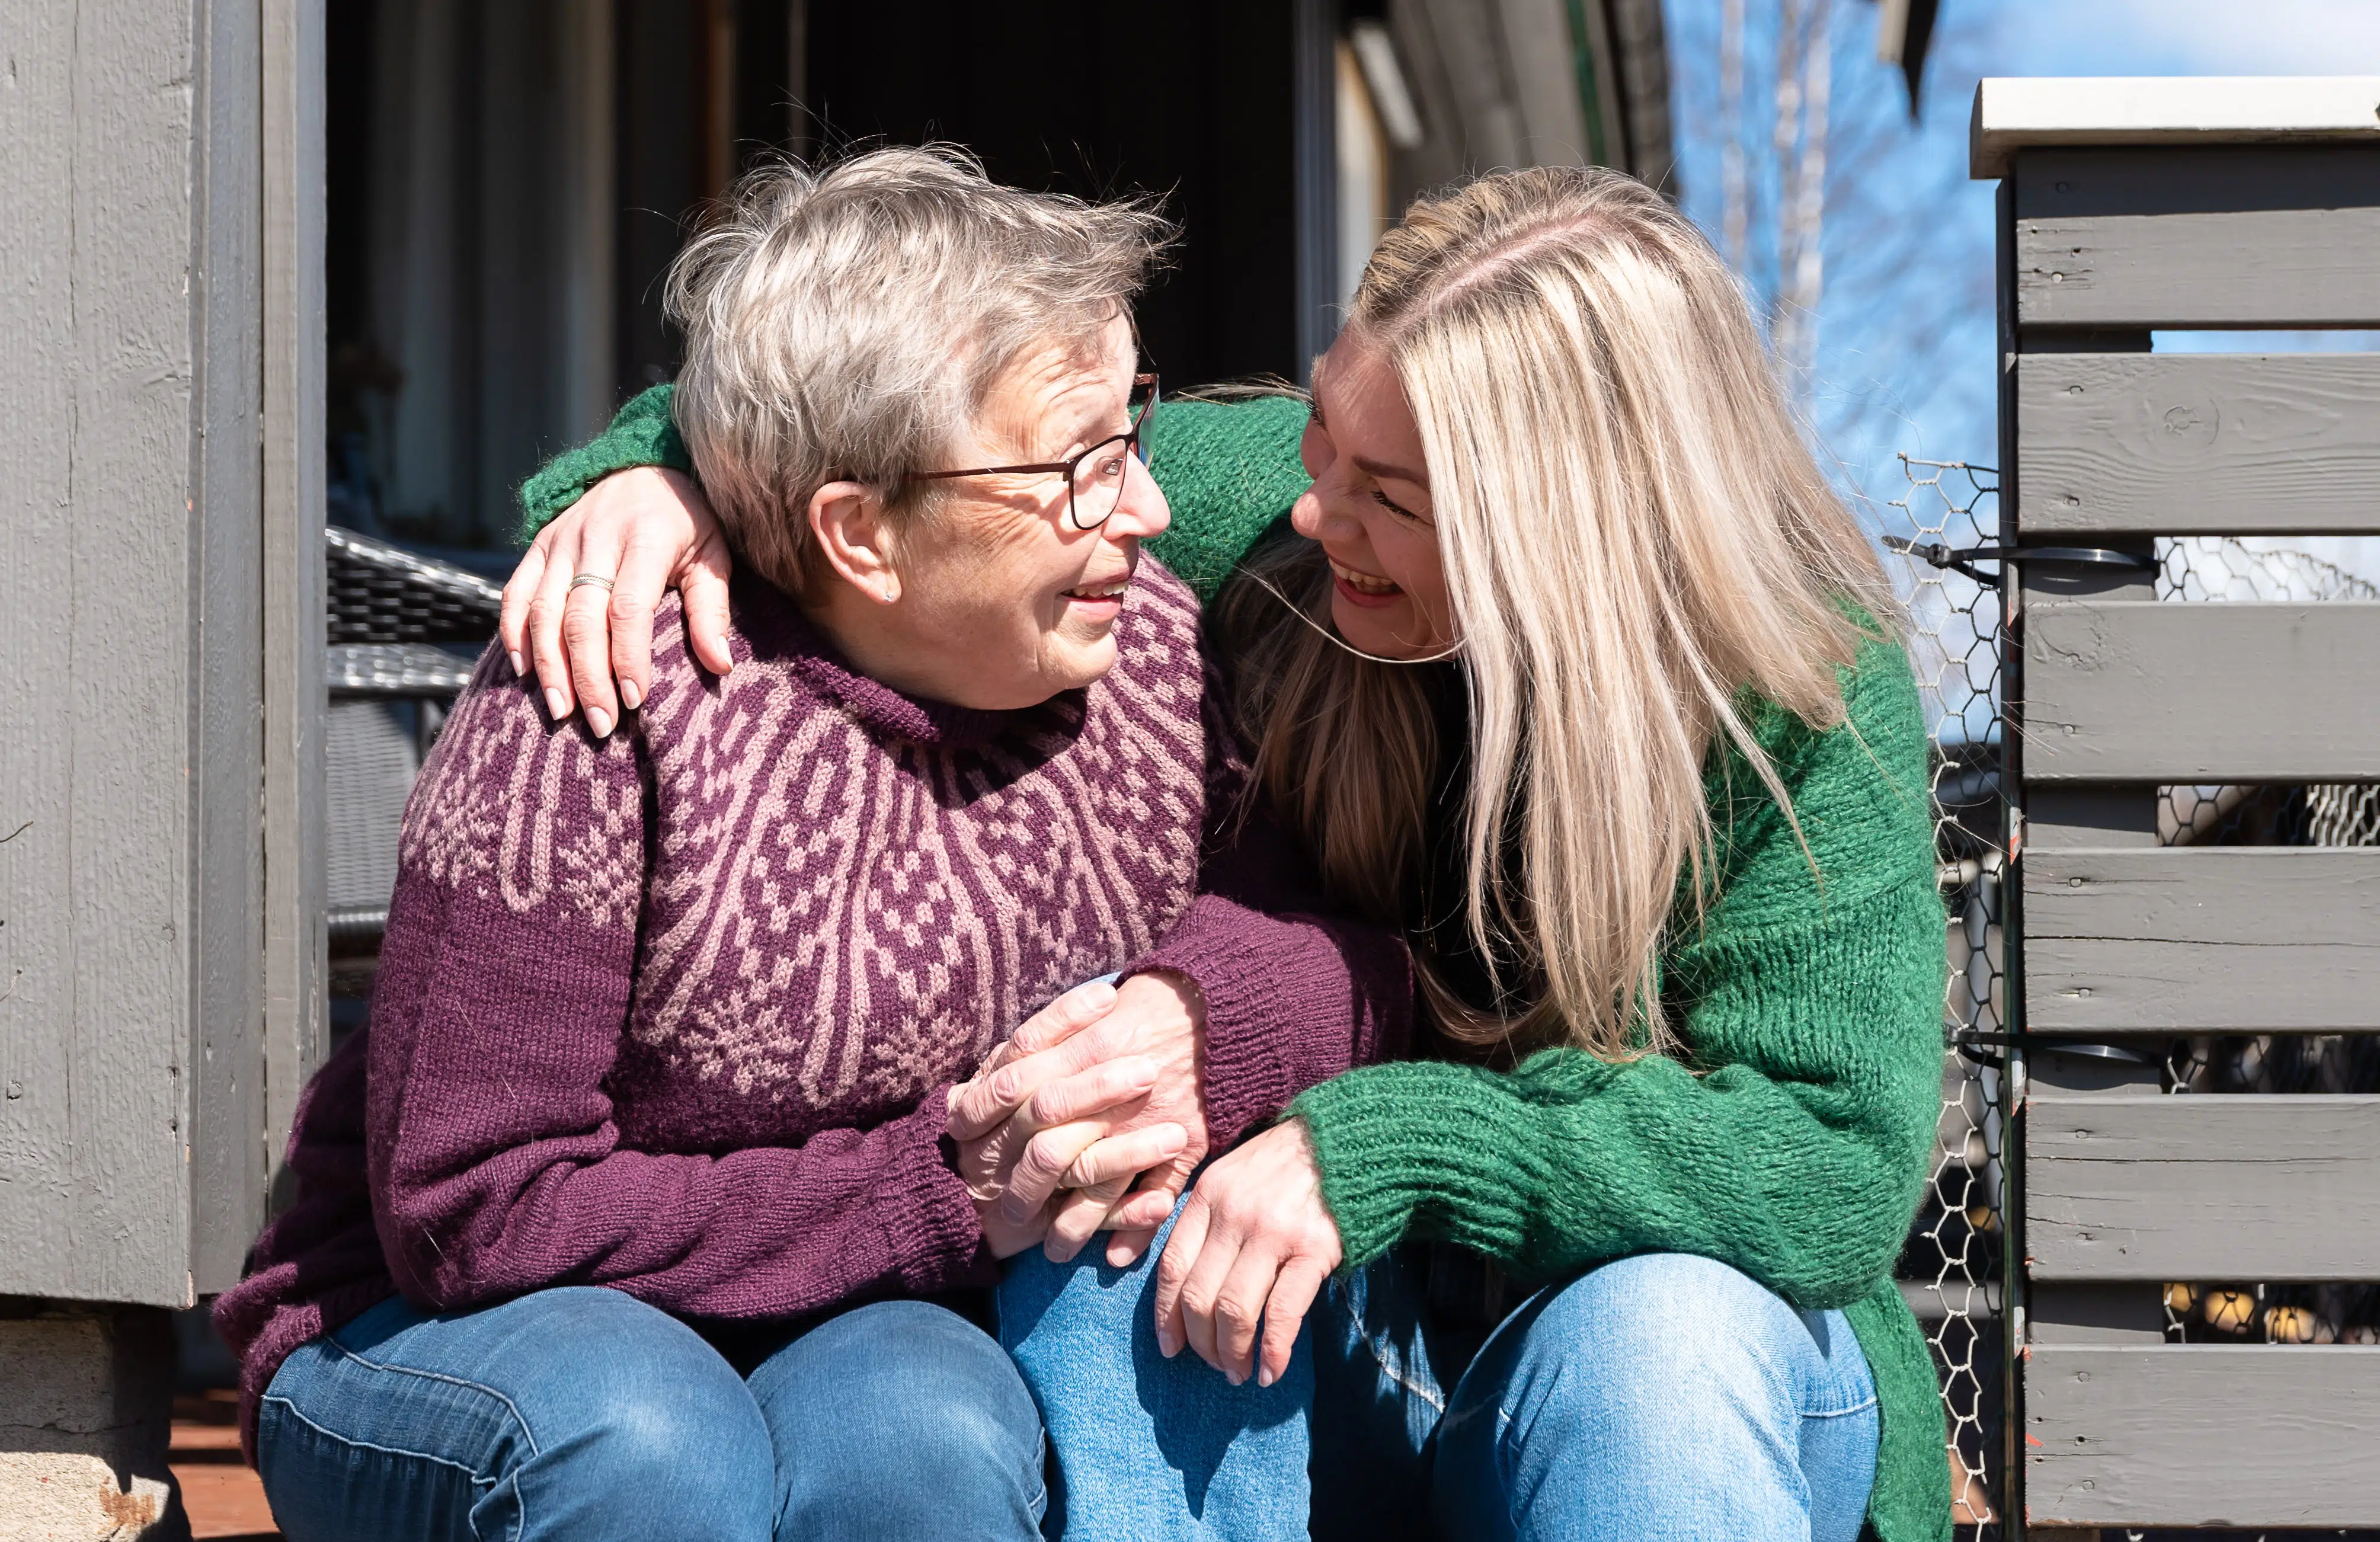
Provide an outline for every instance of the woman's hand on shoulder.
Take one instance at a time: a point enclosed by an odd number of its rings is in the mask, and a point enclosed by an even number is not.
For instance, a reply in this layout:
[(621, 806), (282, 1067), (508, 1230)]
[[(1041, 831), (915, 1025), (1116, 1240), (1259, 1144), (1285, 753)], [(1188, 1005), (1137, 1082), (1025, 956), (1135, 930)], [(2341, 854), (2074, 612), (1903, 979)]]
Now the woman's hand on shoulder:
[(1318, 1164), (1304, 1122), (1292, 1119), (1255, 1137), (1207, 1168), (1183, 1208), (1160, 1263), (1155, 1305), (1159, 1347), (1170, 1358), (1187, 1345), (1239, 1386), (1252, 1372), (1268, 1387), (1285, 1372), (1300, 1328), (1319, 1289), (1344, 1258), (1341, 1235), (1323, 1198)]
[[(516, 674), (532, 662), (551, 715), (560, 721), (581, 708), (596, 735), (606, 735), (619, 720), (621, 701), (633, 710), (650, 693), (652, 613), (668, 589), (683, 593), (690, 645), (697, 660), (714, 674), (726, 674), (733, 666), (727, 645), (729, 556), (721, 528), (698, 484), (681, 472), (650, 467), (613, 472), (541, 528), (504, 588), (499, 633)], [(573, 585), (582, 576), (604, 581)]]

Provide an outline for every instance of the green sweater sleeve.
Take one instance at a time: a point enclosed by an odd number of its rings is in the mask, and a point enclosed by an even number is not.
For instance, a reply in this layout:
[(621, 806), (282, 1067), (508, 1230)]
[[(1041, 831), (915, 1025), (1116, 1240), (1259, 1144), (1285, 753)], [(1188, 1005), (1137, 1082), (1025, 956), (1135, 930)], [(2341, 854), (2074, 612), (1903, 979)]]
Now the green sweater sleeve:
[[(1265, 396), (1232, 402), (1167, 399), (1150, 428), (1151, 469), (1173, 509), (1170, 528), (1148, 542), (1151, 553), (1207, 600), (1254, 542), (1285, 514), (1308, 483), (1297, 454), (1308, 410), (1294, 397)], [(691, 471), (691, 459), (673, 420), (672, 386), (661, 383), (630, 400), (598, 438), (559, 455), (521, 487), (524, 542), (600, 480), (614, 471), (648, 465)]]
[(521, 540), (529, 541), (544, 525), (584, 495), (596, 482), (615, 471), (651, 465), (690, 472), (693, 464), (673, 418), (673, 386), (662, 382), (630, 399), (598, 437), (556, 456), (524, 482), (519, 494), (523, 514)]
[(1938, 1107), (1944, 919), (1933, 876), (1924, 726), (1911, 671), (1897, 646), (1869, 644), (1846, 679), (1851, 727), (1815, 734), (1771, 710), (1758, 732), (1786, 781), (1820, 876), (1814, 879), (1792, 832), (1739, 757), (1711, 778), (1724, 885), (1705, 923), (1667, 952), (1662, 969), (1695, 1064), (1656, 1056), (1616, 1064), (1568, 1048), (1540, 1051), (1509, 1073), (1427, 1061), (1361, 1068), (1309, 1091), (1292, 1107), (1309, 1127), (1350, 1264), (1364, 1263), (1406, 1235), (1438, 1238), (1477, 1249), (1525, 1278), (1551, 1279), (1633, 1251), (1684, 1251), (1728, 1261), (1804, 1307), (1847, 1306), (1888, 1277), (1918, 1201)]

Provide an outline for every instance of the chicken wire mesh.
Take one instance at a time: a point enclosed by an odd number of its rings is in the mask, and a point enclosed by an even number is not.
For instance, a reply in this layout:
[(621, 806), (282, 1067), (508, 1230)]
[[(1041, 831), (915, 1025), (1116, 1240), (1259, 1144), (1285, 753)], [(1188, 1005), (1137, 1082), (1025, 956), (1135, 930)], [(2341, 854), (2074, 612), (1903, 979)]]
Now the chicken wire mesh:
[[(2305, 785), (2198, 785), (2158, 788), (2158, 838), (2164, 845), (2380, 846), (2380, 784), (2335, 783)], [(2172, 1342), (2380, 1343), (2380, 1283), (2170, 1282), (2163, 1291), (2167, 1338)], [(2380, 1092), (2380, 1038), (2368, 1035), (2268, 1036), (2200, 1036), (2170, 1043), (2163, 1059), (2161, 1083), (2168, 1094), (2331, 1094)], [(2301, 550), (2231, 538), (2193, 538), (2159, 541), (2158, 598), (2181, 602), (2380, 600), (2380, 588)]]
[[(1973, 1042), (2003, 1031), (2002, 897), (2003, 813), (2000, 774), (2000, 599), (1996, 591), (1954, 569), (1916, 559), (1894, 566), (1910, 621), (1910, 651), (1933, 729), (1937, 871), (1949, 916), (1943, 1093), (1931, 1182), (1899, 1269), (1903, 1293), (1916, 1312), (1934, 1351), (1950, 1435), (1948, 1455), (1959, 1536), (1979, 1541), (1998, 1536), (2001, 1507), (2003, 1118), (1999, 1066)], [(1998, 539), (1997, 473), (1970, 464), (1900, 456), (1906, 486), (1886, 506), (1888, 545), (1896, 550), (1973, 548)]]

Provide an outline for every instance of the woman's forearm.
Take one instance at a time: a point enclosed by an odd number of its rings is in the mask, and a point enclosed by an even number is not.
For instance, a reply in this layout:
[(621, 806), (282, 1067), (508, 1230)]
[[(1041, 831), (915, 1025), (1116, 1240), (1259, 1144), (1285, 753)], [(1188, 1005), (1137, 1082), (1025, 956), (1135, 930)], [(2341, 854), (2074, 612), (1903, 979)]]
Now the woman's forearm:
[(1703, 1075), (1661, 1056), (1614, 1064), (1570, 1049), (1544, 1051), (1510, 1073), (1426, 1062), (1358, 1070), (1303, 1095), (1293, 1107), (1310, 1130), (1350, 1262), (1362, 1263), (1409, 1234), (1450, 1240), (1484, 1253), (1530, 1279), (1551, 1279), (1623, 1254), (1651, 1250), (1695, 1253), (1727, 1261), (1806, 1307), (1842, 1306), (1888, 1273), (1920, 1195), (1938, 1104), (1940, 917), (1930, 886), (1906, 884), (1834, 919), (1868, 941), (1857, 957), (1832, 961), (1813, 937), (1777, 937), (1760, 969), (1740, 973), (1727, 995), (1706, 1003), (1698, 1043), (1730, 1062)]
[[(1160, 407), (1151, 436), (1151, 469), (1171, 501), (1172, 525), (1148, 543), (1151, 552), (1208, 600), (1245, 553), (1287, 510), (1308, 482), (1297, 455), (1307, 408), (1296, 398), (1270, 396), (1238, 402), (1169, 401)], [(673, 419), (673, 386), (655, 385), (626, 403), (601, 435), (548, 461), (521, 489), (524, 542), (604, 478), (616, 471), (652, 465), (691, 473), (693, 464)]]
[(604, 430), (594, 438), (552, 458), (524, 483), (520, 491), (523, 518), (519, 538), (525, 542), (606, 476), (620, 470), (651, 465), (691, 473), (692, 460), (675, 427), (673, 412), (674, 386), (665, 382), (650, 387), (624, 405)]

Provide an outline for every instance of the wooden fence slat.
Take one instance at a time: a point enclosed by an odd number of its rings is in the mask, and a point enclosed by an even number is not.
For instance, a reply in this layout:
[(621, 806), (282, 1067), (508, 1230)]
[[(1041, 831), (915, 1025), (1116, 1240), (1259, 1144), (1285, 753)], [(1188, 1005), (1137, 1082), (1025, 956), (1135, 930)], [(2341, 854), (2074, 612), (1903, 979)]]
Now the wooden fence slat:
[(2223, 150), (2043, 150), (2019, 155), (2015, 212), (2016, 319), (2021, 326), (2196, 328), (2380, 326), (2380, 266), (2370, 255), (2380, 247), (2380, 148), (2358, 147), (2240, 147)]
[(2360, 1281), (2380, 1278), (2380, 1095), (2216, 1096), (2073, 1098), (2028, 1105), (2025, 1158), (2027, 1262), (2034, 1280), (2119, 1281), (2228, 1280)]
[(2349, 1527), (2380, 1524), (2380, 1463), (2370, 1459), (2380, 1439), (2380, 1346), (2040, 1347), (2027, 1351), (2024, 1505), (2032, 1525)]
[(2371, 710), (2374, 683), (2380, 681), (2380, 602), (2197, 603), (2087, 601), (2032, 602), (2024, 613), (2024, 759), (2030, 780), (2191, 783), (2358, 781), (2380, 777), (2380, 713)]
[(2027, 1023), (2037, 1031), (2101, 1033), (2380, 1030), (2380, 849), (2251, 848), (2034, 849), (2022, 862), (2025, 922)]
[(2380, 533), (2380, 355), (2129, 355), (2044, 353), (2021, 355), (2017, 374), (2022, 464), (2021, 523), (2030, 540), (2128, 534)]

